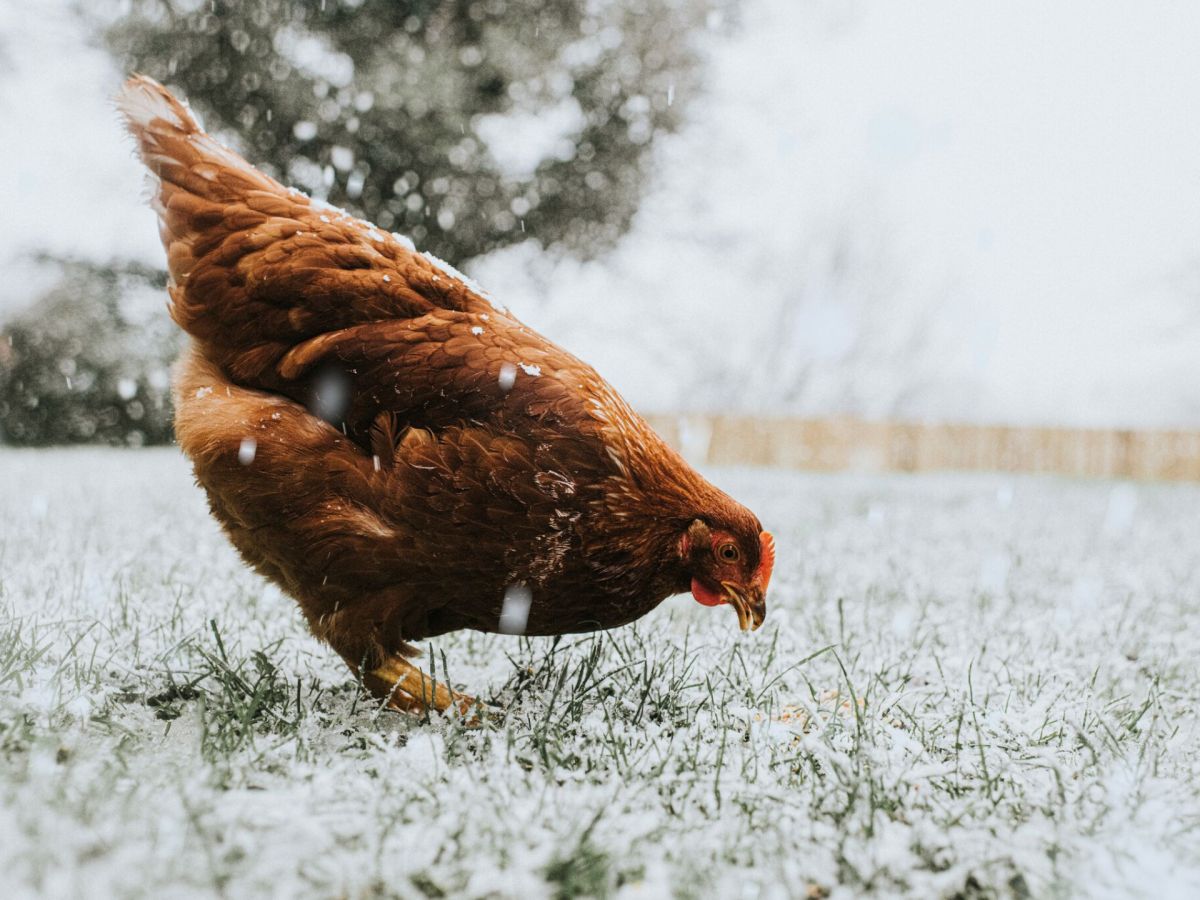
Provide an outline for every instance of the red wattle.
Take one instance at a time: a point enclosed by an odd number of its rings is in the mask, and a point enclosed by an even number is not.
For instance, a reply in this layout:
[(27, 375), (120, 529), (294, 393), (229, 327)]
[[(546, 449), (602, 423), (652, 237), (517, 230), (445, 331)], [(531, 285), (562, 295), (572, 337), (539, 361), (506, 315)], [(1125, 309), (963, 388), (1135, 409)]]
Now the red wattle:
[(725, 602), (724, 595), (707, 587), (698, 578), (693, 578), (691, 584), (692, 594), (696, 601), (705, 606), (712, 606), (719, 605)]

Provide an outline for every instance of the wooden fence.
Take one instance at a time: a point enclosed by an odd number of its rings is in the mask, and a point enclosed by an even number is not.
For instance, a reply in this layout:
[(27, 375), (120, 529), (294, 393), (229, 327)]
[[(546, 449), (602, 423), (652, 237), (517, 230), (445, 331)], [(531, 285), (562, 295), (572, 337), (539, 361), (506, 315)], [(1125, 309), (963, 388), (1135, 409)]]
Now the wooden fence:
[(647, 417), (663, 437), (693, 462), (717, 465), (755, 465), (827, 471), (889, 471), (980, 470), (1053, 473), (1089, 477), (1165, 480), (1200, 480), (1200, 431), (1149, 431), (882, 422), (844, 418), (802, 419), (715, 415), (656, 415)]

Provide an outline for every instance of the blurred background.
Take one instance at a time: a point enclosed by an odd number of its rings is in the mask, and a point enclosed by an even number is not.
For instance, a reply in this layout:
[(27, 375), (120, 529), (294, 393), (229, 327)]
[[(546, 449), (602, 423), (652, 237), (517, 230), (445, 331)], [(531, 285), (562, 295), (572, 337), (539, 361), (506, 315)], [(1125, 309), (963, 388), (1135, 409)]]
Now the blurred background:
[[(1200, 430), (1200, 7), (1179, 1), (1140, 6), (1067, 0), (996, 4), (717, 0), (127, 0), (121, 3), (0, 2), (0, 420), (0, 442), (29, 445), (81, 442), (139, 445), (170, 441), (168, 368), (180, 341), (165, 312), (161, 249), (130, 142), (121, 134), (110, 100), (125, 73), (141, 70), (180, 90), (221, 138), (278, 178), (398, 232), (467, 271), (528, 322), (595, 365), (641, 410), (662, 415), (673, 440), (710, 442), (724, 419), (986, 424), (1097, 429), (1111, 435), (1110, 456), (1148, 430)], [(833, 440), (794, 430), (770, 440)]]

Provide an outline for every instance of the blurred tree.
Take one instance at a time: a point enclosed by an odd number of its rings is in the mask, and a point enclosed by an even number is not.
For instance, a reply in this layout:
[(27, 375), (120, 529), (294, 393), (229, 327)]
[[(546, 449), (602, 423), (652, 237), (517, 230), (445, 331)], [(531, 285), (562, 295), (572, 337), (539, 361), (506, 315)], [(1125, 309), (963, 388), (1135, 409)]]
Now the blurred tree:
[(208, 0), (132, 0), (129, 14), (104, 28), (105, 40), (129, 71), (142, 71), (179, 88), (214, 127), (236, 136), (250, 159), (285, 181), (412, 237), (420, 247), (456, 262), (532, 237), (588, 257), (608, 246), (625, 230), (637, 206), (647, 152), (656, 136), (677, 126), (681, 107), (673, 99), (694, 95), (699, 72), (690, 34), (719, 0)]
[(87, 442), (136, 445), (167, 442), (171, 436), (168, 369), (183, 339), (164, 311), (164, 278), (158, 271), (133, 263), (102, 264), (55, 260), (62, 265), (62, 278), (23, 315), (11, 320), (0, 334), (0, 440), (13, 444), (36, 445)]

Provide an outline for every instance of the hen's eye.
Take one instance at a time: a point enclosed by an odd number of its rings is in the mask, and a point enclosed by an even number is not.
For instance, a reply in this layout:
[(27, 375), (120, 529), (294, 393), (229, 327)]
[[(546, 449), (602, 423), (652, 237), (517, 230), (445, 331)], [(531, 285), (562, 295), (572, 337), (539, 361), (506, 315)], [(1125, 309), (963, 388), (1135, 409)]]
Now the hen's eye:
[(718, 555), (721, 560), (728, 562), (735, 562), (739, 560), (740, 556), (740, 552), (734, 543), (728, 542), (721, 545), (718, 549)]

